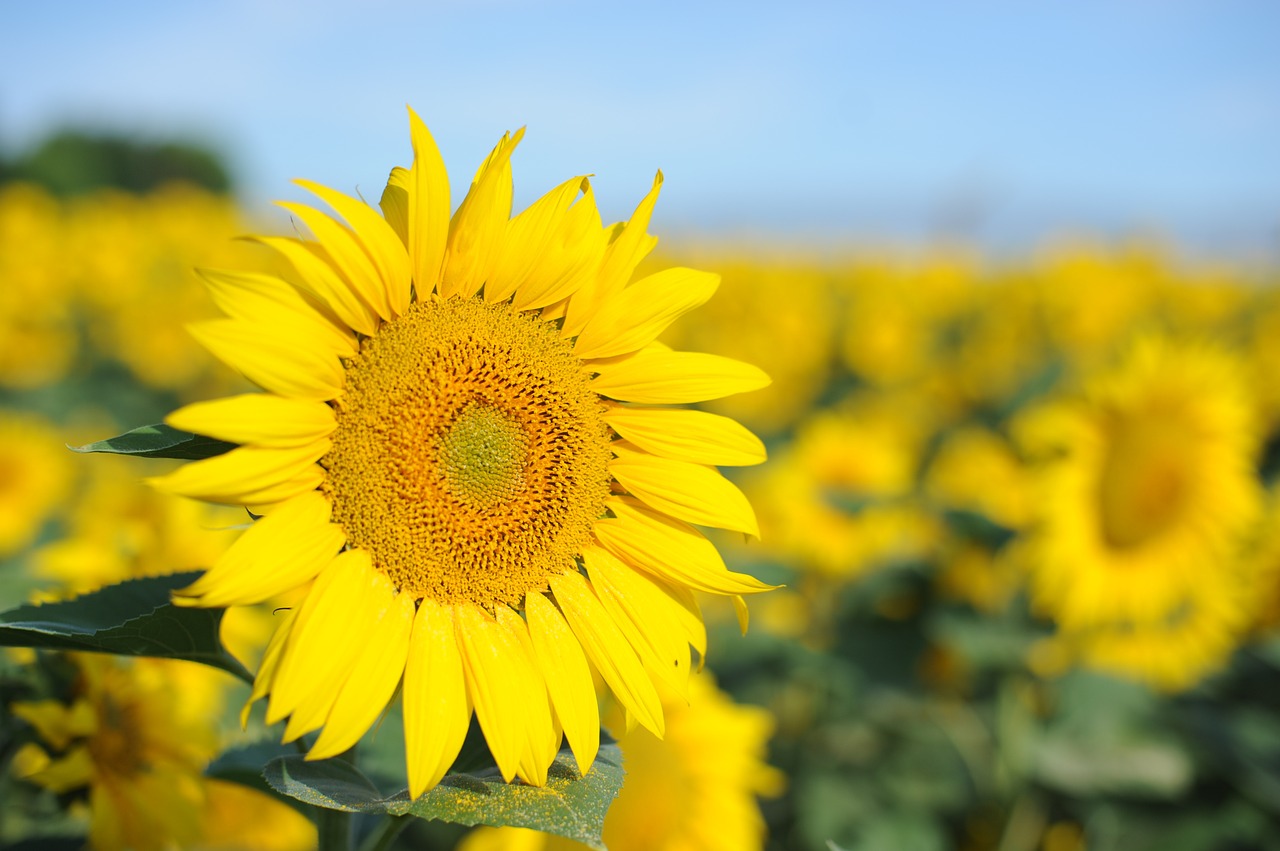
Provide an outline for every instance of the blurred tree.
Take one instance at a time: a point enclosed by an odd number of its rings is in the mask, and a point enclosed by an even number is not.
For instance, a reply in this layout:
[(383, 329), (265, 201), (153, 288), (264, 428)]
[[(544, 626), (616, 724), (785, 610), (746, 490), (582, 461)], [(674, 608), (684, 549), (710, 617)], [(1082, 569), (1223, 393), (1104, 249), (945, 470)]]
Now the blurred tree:
[(0, 183), (22, 180), (39, 184), (62, 196), (78, 194), (105, 187), (111, 187), (142, 194), (170, 181), (186, 181), (218, 193), (227, 193), (231, 187), (231, 179), (227, 168), (217, 154), (197, 144), (173, 142), (145, 142), (124, 137), (73, 130), (67, 130), (55, 134), (23, 155), (6, 162), (0, 160)]

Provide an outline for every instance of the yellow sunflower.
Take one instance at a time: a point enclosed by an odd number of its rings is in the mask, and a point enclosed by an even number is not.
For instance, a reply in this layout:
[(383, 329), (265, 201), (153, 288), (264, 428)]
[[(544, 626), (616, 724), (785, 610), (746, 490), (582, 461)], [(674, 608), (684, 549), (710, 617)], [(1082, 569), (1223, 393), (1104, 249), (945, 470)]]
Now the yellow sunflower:
[[(766, 745), (774, 727), (774, 718), (764, 709), (736, 704), (706, 674), (691, 678), (691, 702), (667, 698), (668, 730), (663, 741), (641, 728), (618, 732), (627, 772), (626, 783), (605, 819), (603, 843), (612, 851), (748, 851), (764, 847), (765, 825), (755, 796), (779, 795), (785, 782), (782, 773), (765, 762)], [(460, 845), (458, 851), (570, 851), (586, 847), (574, 841), (528, 829), (484, 827), (471, 832)]]
[(750, 576), (732, 573), (694, 524), (758, 534), (748, 500), (713, 465), (759, 463), (765, 456), (760, 440), (728, 417), (662, 406), (712, 399), (768, 385), (761, 370), (725, 357), (669, 350), (653, 341), (674, 319), (712, 296), (716, 275), (675, 267), (629, 283), (633, 270), (656, 241), (645, 232), (662, 176), (628, 222), (603, 228), (587, 178), (567, 180), (513, 219), (510, 155), (523, 134), (505, 135), (480, 168), (466, 197), (451, 218), (448, 178), (432, 136), (411, 110), (412, 167), (393, 169), (378, 212), (361, 201), (313, 183), (300, 181), (347, 223), (306, 205), (282, 203), (316, 239), (261, 238), (294, 265), (295, 281), (257, 274), (205, 272), (213, 297), (229, 317), (191, 327), (209, 350), (267, 391), (187, 406), (167, 418), (177, 428), (241, 444), (224, 455), (188, 464), (157, 482), (172, 493), (251, 507), (263, 515), (179, 601), (202, 606), (244, 605), (310, 583), (305, 600), (284, 618), (258, 672), (253, 696), (269, 696), (267, 721), (287, 719), (286, 740), (323, 728), (308, 756), (321, 759), (346, 751), (367, 731), (402, 682), (408, 774), (414, 796), (435, 785), (454, 761), (474, 711), (503, 776), (541, 785), (564, 734), (585, 773), (597, 752), (599, 719), (591, 673), (593, 666), (638, 723), (660, 736), (665, 726), (655, 680), (685, 691), (691, 647), (705, 651), (705, 634), (692, 590), (735, 596), (768, 588)]
[(72, 478), (69, 456), (55, 429), (45, 420), (31, 414), (0, 410), (0, 557), (10, 556), (23, 550), (35, 541), (45, 523), (69, 490)]
[[(252, 790), (203, 777), (203, 770), (218, 748), (211, 718), (221, 708), (222, 675), (193, 664), (147, 659), (126, 663), (106, 655), (70, 654), (66, 657), (78, 673), (69, 698), (13, 702), (8, 710), (32, 726), (42, 744), (27, 743), (16, 754), (13, 765), (19, 777), (57, 793), (87, 796), (89, 842), (94, 849), (161, 849), (177, 847), (295, 849), (314, 847), (315, 831), (307, 819), (289, 807)], [(224, 818), (235, 809), (235, 819)]]
[(1261, 491), (1254, 469), (1258, 438), (1239, 364), (1226, 353), (1206, 345), (1177, 345), (1156, 337), (1142, 337), (1132, 347), (1122, 365), (1090, 381), (1079, 400), (1029, 415), (1018, 427), (1025, 446), (1040, 456), (1036, 526), (1029, 548), (1033, 602), (1060, 625), (1060, 642), (1091, 664), (1174, 688), (1189, 684), (1226, 659), (1249, 619), (1243, 591), (1242, 550), (1261, 508)]

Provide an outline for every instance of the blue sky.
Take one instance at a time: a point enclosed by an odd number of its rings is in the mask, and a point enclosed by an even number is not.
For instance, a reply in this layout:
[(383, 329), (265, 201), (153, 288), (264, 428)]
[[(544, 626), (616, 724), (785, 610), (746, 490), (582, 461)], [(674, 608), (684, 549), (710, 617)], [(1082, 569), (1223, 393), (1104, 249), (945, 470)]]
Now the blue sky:
[(1254, 248), (1280, 240), (1280, 2), (769, 3), (396, 2), (347, 3), (276, 0), (183, 3), (10, 3), (0, 33), (0, 145), (12, 151), (63, 124), (105, 126), (150, 137), (198, 134), (228, 153), (249, 203), (302, 195), (286, 181), (300, 175), (375, 197), (390, 166), (410, 159), (404, 105), (411, 102), (433, 129), (461, 195), (475, 167), (504, 130), (529, 126), (516, 157), (517, 207), (574, 173), (592, 173), (605, 216), (623, 218), (661, 167), (668, 178), (655, 226), (657, 233), (713, 232), (815, 239), (920, 238), (957, 231), (993, 245), (1024, 245), (1067, 228), (1114, 235), (1151, 228), (1212, 249)]

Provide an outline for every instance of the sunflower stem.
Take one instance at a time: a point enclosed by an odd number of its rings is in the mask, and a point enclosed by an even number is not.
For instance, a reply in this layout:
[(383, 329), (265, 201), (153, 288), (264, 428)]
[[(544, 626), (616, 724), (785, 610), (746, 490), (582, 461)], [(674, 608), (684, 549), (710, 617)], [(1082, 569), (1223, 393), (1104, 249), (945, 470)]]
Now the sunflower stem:
[(351, 813), (317, 807), (315, 817), (318, 835), (318, 851), (349, 851), (351, 844)]
[[(316, 821), (318, 836), (318, 851), (350, 851), (352, 844), (352, 822), (351, 813), (316, 807)], [(333, 758), (356, 765), (356, 746)]]
[(388, 851), (396, 839), (409, 823), (411, 817), (407, 815), (388, 816), (379, 828), (371, 833), (360, 846), (359, 851)]

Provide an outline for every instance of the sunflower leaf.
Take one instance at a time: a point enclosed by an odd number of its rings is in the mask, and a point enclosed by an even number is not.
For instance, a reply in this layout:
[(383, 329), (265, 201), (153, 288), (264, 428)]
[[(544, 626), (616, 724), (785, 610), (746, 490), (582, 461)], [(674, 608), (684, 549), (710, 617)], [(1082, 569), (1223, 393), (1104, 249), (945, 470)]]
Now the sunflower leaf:
[(252, 675), (222, 646), (218, 631), (224, 610), (172, 606), (170, 592), (189, 584), (200, 575), (199, 571), (125, 581), (66, 601), (23, 605), (0, 613), (0, 646), (89, 651), (123, 655), (180, 659), (202, 663), (228, 672), (249, 682)]
[(164, 424), (154, 424), (137, 428), (117, 436), (70, 449), (82, 453), (108, 453), (153, 458), (168, 458), (188, 460), (200, 460), (223, 454), (235, 448), (235, 444), (174, 429)]
[(263, 771), (268, 783), (279, 792), (317, 806), (345, 811), (414, 816), (470, 826), (479, 825), (523, 827), (563, 836), (597, 849), (604, 849), (601, 837), (605, 814), (622, 786), (623, 774), (621, 752), (616, 744), (603, 743), (593, 766), (585, 777), (579, 776), (570, 750), (562, 749), (549, 769), (547, 786), (539, 788), (519, 783), (505, 784), (495, 767), (473, 773), (450, 773), (434, 788), (413, 801), (406, 792), (382, 798), (369, 779), (342, 759), (309, 762), (295, 754), (270, 761)]

